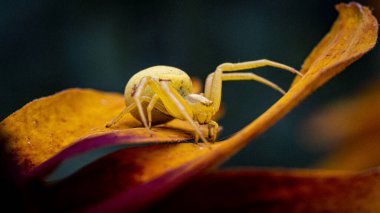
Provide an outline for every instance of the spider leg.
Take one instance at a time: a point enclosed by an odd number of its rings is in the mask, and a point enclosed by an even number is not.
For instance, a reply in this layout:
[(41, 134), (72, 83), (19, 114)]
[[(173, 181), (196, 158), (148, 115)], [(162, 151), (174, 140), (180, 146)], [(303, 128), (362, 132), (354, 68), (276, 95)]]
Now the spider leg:
[[(285, 91), (280, 87), (276, 84), (264, 78), (253, 73), (223, 73), (222, 76), (222, 81), (226, 81), (243, 80), (253, 80), (268, 86), (272, 88), (283, 94), (285, 94)], [(213, 78), (213, 73), (211, 73), (211, 78)], [(209, 87), (210, 83), (209, 85), (205, 85)]]
[(149, 103), (149, 105), (147, 107), (148, 124), (148, 127), (151, 128), (152, 120), (152, 115), (151, 113), (153, 109), (156, 105), (157, 101), (159, 100), (159, 96), (156, 94), (155, 94)]
[[(243, 70), (252, 69), (265, 66), (270, 66), (286, 70), (296, 74), (302, 76), (302, 74), (293, 68), (283, 64), (276, 62), (264, 59), (260, 60), (238, 63), (225, 63), (218, 66), (215, 71), (208, 76), (206, 80), (205, 93), (205, 97), (209, 99), (213, 102), (212, 106), (215, 112), (219, 109), (220, 106), (222, 89), (223, 72), (231, 72)], [(250, 80), (256, 80), (255, 78)], [(248, 80), (247, 78), (243, 80)], [(229, 77), (224, 77), (227, 78)]]
[(163, 90), (163, 96), (159, 95), (162, 101), (170, 113), (171, 115), (172, 113), (176, 114), (179, 112), (182, 116), (180, 117), (177, 114), (177, 118), (183, 118), (181, 119), (187, 120), (194, 129), (195, 133), (195, 139), (197, 139), (198, 135), (202, 140), (204, 142), (208, 142), (201, 131), (199, 125), (193, 120), (192, 115), (192, 111), (190, 107), (181, 95), (166, 81), (162, 81), (158, 83), (160, 83), (161, 87)]
[(276, 67), (277, 68), (289, 71), (300, 76), (304, 76), (302, 74), (295, 69), (289, 66), (276, 62), (265, 59), (261, 59), (261, 60), (250, 61), (238, 63), (224, 63), (218, 66), (222, 71), (237, 71), (242, 70), (253, 69), (266, 66)]
[[(197, 143), (198, 143), (199, 139), (199, 134), (196, 132), (194, 132), (194, 142)], [(195, 125), (199, 128), (199, 123), (195, 121), (194, 120)]]
[(142, 77), (139, 84), (137, 87), (135, 92), (133, 96), (134, 101), (136, 105), (142, 122), (145, 127), (149, 133), (151, 135), (152, 135), (152, 131), (151, 131), (149, 126), (148, 126), (147, 122), (143, 109), (140, 99), (141, 99), (142, 93), (144, 90), (148, 85), (151, 80), (151, 77)]
[(218, 123), (212, 120), (208, 123), (208, 129), (209, 133), (208, 131), (209, 136), (213, 142), (217, 140), (216, 139), (219, 127)]
[(147, 123), (141, 103), (139, 100), (139, 98), (146, 86), (149, 86), (155, 93), (162, 102), (169, 114), (173, 117), (188, 121), (202, 140), (202, 141), (207, 142), (207, 141), (200, 129), (196, 124), (193, 119), (193, 115), (192, 110), (183, 97), (179, 94), (177, 90), (170, 85), (170, 81), (164, 80), (158, 80), (148, 76), (141, 79), (139, 86), (138, 86), (134, 95), (134, 99), (145, 127), (150, 130)]
[[(131, 103), (131, 104), (124, 108), (116, 117), (106, 124), (106, 128), (110, 128), (111, 127), (121, 120), (124, 116), (126, 114), (133, 110), (135, 107), (136, 109), (136, 105), (135, 103)], [(141, 99), (146, 102), (150, 102), (151, 100), (151, 98), (147, 96), (142, 96)]]
[(136, 106), (136, 105), (137, 104), (133, 103), (123, 109), (121, 113), (119, 113), (116, 117), (106, 124), (106, 128), (110, 128), (111, 127), (121, 120), (125, 114), (126, 114), (133, 110)]

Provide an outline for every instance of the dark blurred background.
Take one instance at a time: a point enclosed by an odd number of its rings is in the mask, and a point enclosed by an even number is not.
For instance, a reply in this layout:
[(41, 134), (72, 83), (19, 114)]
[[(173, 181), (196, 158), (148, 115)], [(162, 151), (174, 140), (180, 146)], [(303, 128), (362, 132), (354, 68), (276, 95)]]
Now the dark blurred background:
[[(21, 0), (17, 1), (1, 1), (0, 38), (1, 78), (0, 87), (1, 95), (0, 116), (1, 120), (33, 99), (49, 95), (71, 87), (92, 88), (100, 90), (122, 92), (128, 79), (139, 70), (156, 65), (171, 65), (182, 69), (192, 76), (197, 76), (203, 80), (219, 64), (225, 62), (237, 62), (267, 58), (299, 69), (306, 56), (328, 31), (337, 16), (334, 4), (347, 1), (323, 0), (301, 1), (297, 0), (245, 1), (169, 1), (163, 0), (154, 2), (138, 1), (80, 1)], [(378, 77), (379, 64), (379, 47), (365, 56), (308, 98), (283, 119), (223, 165), (224, 167), (237, 166), (282, 167), (309, 167), (326, 153), (310, 150), (304, 145), (309, 138), (302, 137), (299, 126), (317, 109), (330, 103), (338, 98), (352, 94), (359, 88)], [(263, 112), (281, 96), (273, 90), (256, 82), (225, 82), (223, 89), (223, 101), (226, 112), (220, 123), (224, 128), (221, 138), (227, 137), (239, 130)], [(254, 72), (275, 82), (287, 89), (294, 75), (284, 71), (272, 68), (260, 68)], [(370, 0), (362, 3), (375, 9)]]

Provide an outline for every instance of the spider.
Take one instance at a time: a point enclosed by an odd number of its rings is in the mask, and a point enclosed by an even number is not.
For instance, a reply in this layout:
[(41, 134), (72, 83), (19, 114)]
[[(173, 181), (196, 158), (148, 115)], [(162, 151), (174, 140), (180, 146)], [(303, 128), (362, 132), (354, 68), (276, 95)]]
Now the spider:
[[(265, 59), (238, 63), (224, 63), (218, 66), (214, 72), (210, 73), (206, 79), (205, 89), (203, 93), (198, 94), (192, 93), (192, 83), (190, 77), (183, 71), (177, 68), (168, 66), (154, 66), (138, 72), (130, 79), (126, 85), (124, 94), (126, 106), (122, 112), (105, 125), (108, 128), (119, 122), (126, 113), (130, 113), (144, 125), (148, 132), (152, 135), (151, 126), (153, 125), (165, 123), (175, 118), (187, 121), (194, 129), (194, 141), (197, 143), (200, 137), (203, 142), (208, 142), (208, 139), (215, 142), (219, 126), (212, 118), (220, 108), (222, 91), (222, 81), (245, 80), (253, 80), (264, 84), (284, 94), (286, 92), (275, 84), (264, 78), (249, 72), (225, 73), (223, 72), (233, 72), (267, 66), (274, 67), (289, 71), (295, 74), (302, 76), (302, 74), (293, 68), (283, 64)], [(208, 129), (208, 135), (207, 139), (200, 129), (200, 125), (207, 125)]]

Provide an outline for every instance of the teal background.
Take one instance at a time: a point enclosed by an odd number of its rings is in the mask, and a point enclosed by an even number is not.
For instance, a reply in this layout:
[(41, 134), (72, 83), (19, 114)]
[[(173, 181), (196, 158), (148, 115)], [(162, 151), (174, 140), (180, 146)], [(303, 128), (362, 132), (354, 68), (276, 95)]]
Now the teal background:
[[(281, 62), (299, 69), (306, 56), (327, 32), (337, 16), (334, 6), (338, 1), (329, 0), (298, 1), (294, 0), (250, 1), (159, 1), (155, 2), (135, 1), (56, 1), (40, 0), (30, 1), (1, 1), (0, 14), (0, 51), (1, 65), (0, 92), (1, 96), (0, 113), (1, 120), (33, 99), (49, 95), (71, 87), (91, 88), (122, 93), (127, 80), (139, 70), (156, 65), (168, 65), (180, 68), (192, 76), (197, 76), (203, 80), (219, 64), (225, 62), (238, 62), (265, 58)], [(274, 126), (225, 163), (222, 167), (243, 166), (272, 167), (310, 167), (327, 153), (322, 150), (312, 150), (305, 145), (309, 139), (302, 132), (302, 125), (318, 108), (325, 106), (342, 97), (348, 96), (377, 77), (379, 53), (378, 48), (365, 56), (308, 98)], [(224, 128), (221, 139), (230, 136), (257, 117), (279, 98), (280, 94), (260, 84), (253, 82), (225, 82), (223, 89), (223, 102), (226, 112), (220, 123)], [(294, 75), (287, 72), (272, 68), (261, 68), (253, 71), (279, 84), (287, 89)]]

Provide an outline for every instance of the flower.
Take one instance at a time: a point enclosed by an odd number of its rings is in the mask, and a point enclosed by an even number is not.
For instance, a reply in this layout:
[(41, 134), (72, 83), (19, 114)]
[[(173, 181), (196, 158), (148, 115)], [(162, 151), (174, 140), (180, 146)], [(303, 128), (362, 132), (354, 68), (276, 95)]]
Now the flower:
[[(3, 120), (0, 125), (0, 137), (7, 159), (14, 163), (17, 176), (20, 181), (18, 187), (26, 199), (23, 203), (28, 210), (45, 211), (61, 211), (134, 212), (146, 210), (177, 211), (193, 211), (232, 210), (240, 207), (244, 210), (330, 211), (340, 209), (363, 209), (372, 211), (379, 208), (373, 201), (379, 199), (379, 193), (375, 190), (379, 183), (377, 179), (378, 170), (361, 173), (347, 173), (312, 171), (259, 171), (255, 170), (221, 171), (210, 171), (237, 152), (249, 142), (271, 126), (315, 90), (374, 47), (377, 37), (378, 25), (370, 10), (357, 3), (337, 4), (340, 15), (330, 31), (311, 53), (302, 66), (303, 78), (296, 77), (289, 91), (258, 118), (230, 138), (206, 146), (183, 142), (192, 136), (186, 132), (166, 127), (154, 127), (152, 137), (130, 116), (113, 129), (104, 129), (104, 124), (114, 117), (123, 107), (123, 95), (86, 89), (71, 89), (33, 101)], [(53, 178), (61, 164), (71, 164), (75, 159), (87, 157), (102, 148), (104, 152), (101, 158), (90, 161), (72, 174), (58, 180)], [(198, 205), (189, 205), (189, 201)], [(199, 204), (208, 204), (206, 208)], [(176, 123), (177, 127), (185, 127)]]

